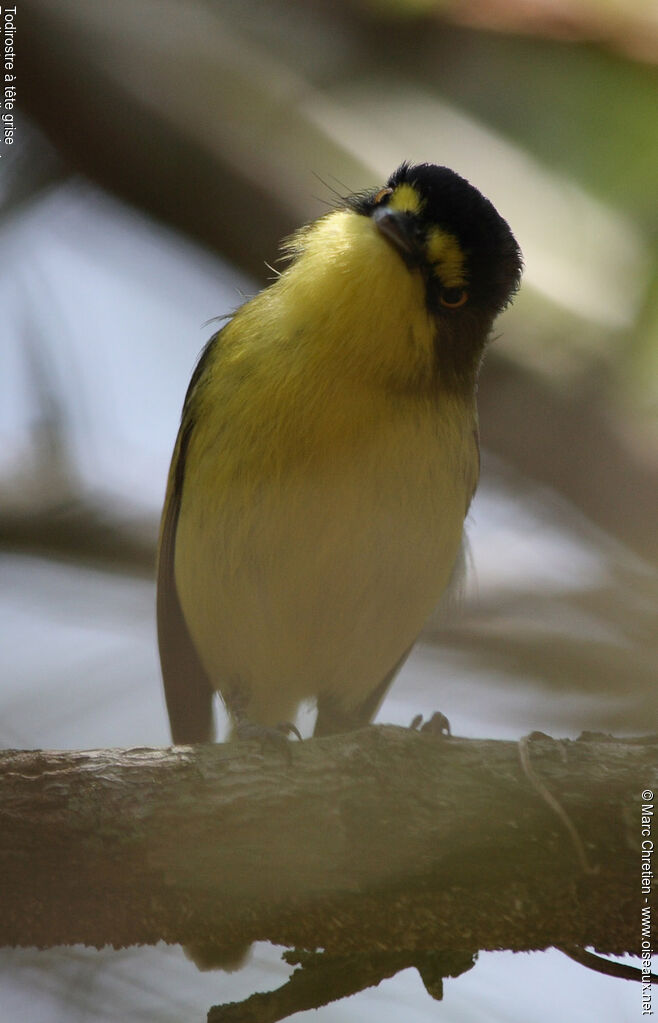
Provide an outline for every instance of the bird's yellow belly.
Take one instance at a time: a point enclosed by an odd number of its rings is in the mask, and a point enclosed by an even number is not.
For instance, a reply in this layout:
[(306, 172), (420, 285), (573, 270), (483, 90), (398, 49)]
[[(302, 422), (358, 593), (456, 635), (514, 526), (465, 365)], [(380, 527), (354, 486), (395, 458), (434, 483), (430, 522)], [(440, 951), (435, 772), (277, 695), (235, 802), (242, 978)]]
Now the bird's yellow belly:
[(476, 473), (472, 416), (455, 417), (453, 409), (449, 427), (435, 421), (415, 422), (383, 431), (301, 473), (285, 473), (263, 481), (246, 496), (239, 485), (223, 494), (217, 509), (184, 502), (176, 536), (176, 581), (187, 624), (213, 685), (221, 692), (237, 687), (248, 695), (248, 716), (267, 725), (292, 717), (299, 702), (327, 690), (348, 709), (365, 699), (413, 642), (446, 586), (459, 548), (464, 517)]

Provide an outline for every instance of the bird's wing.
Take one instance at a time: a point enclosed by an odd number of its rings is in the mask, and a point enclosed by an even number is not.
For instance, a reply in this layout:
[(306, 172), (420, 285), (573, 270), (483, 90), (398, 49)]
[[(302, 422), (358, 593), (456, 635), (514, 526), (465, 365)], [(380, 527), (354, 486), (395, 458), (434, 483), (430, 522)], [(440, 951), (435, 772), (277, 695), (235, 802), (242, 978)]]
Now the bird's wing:
[(467, 514), (471, 503), (478, 485), (481, 467), (481, 455), (478, 423), (476, 419), (473, 429), (473, 441), (475, 452), (475, 457), (473, 463), (473, 476), (470, 484), (465, 514)]
[(157, 607), (158, 641), (166, 702), (173, 742), (177, 745), (212, 741), (214, 734), (212, 698), (214, 692), (185, 622), (177, 591), (174, 567), (175, 559), (176, 534), (183, 490), (187, 449), (195, 425), (191, 409), (190, 397), (201, 375), (212, 345), (213, 337), (202, 355), (188, 388), (182, 421), (171, 466), (160, 536), (157, 579)]
[(189, 442), (190, 427), (182, 426), (172, 466), (160, 537), (157, 582), (157, 610), (158, 638), (165, 696), (173, 743), (186, 744), (211, 741), (213, 737), (212, 689), (187, 627), (179, 601), (174, 570), (176, 532), (181, 500), (186, 450)]

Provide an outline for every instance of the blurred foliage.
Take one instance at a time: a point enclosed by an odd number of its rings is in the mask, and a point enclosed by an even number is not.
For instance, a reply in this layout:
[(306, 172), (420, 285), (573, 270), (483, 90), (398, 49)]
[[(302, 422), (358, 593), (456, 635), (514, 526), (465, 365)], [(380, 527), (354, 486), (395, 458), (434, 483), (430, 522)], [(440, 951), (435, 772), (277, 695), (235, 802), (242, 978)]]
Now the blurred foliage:
[(496, 128), (529, 148), (545, 165), (568, 173), (589, 191), (633, 216), (644, 230), (658, 227), (655, 178), (658, 161), (658, 134), (655, 130), (658, 83), (655, 70), (591, 44), (575, 45), (546, 40), (476, 34), (459, 52), (467, 58), (460, 61), (459, 74), (449, 73), (442, 62), (437, 62), (437, 79), (444, 93)]

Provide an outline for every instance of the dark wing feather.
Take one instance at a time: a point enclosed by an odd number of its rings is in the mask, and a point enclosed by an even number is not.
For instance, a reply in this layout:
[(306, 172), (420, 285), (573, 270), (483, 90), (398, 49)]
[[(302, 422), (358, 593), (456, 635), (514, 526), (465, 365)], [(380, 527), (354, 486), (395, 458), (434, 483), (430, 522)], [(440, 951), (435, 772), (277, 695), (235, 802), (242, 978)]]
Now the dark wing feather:
[(214, 732), (212, 703), (213, 691), (188, 630), (179, 601), (174, 572), (174, 562), (177, 525), (181, 501), (186, 452), (192, 427), (188, 425), (181, 428), (163, 519), (159, 549), (157, 587), (157, 607), (158, 639), (166, 702), (173, 743), (188, 744), (212, 741)]
[(157, 607), (158, 639), (166, 702), (173, 742), (177, 744), (189, 744), (212, 741), (214, 737), (213, 707), (212, 703), (214, 692), (187, 627), (180, 604), (174, 572), (176, 535), (184, 482), (187, 450), (194, 425), (191, 399), (206, 366), (218, 335), (215, 335), (206, 346), (192, 377), (185, 400), (183, 418), (173, 459), (160, 537), (157, 580)]
[(476, 455), (474, 476), (471, 482), (471, 491), (468, 497), (465, 514), (468, 514), (468, 511), (478, 485), (481, 467), (481, 456), (479, 432), (479, 428), (476, 420), (473, 430), (473, 439)]

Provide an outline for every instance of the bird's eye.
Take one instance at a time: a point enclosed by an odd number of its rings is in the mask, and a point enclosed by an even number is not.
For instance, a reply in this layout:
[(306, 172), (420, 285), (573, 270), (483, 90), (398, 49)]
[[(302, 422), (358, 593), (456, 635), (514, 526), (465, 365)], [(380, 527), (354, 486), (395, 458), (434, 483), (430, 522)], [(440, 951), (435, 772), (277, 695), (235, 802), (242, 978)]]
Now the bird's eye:
[(461, 307), (468, 301), (469, 295), (467, 290), (457, 287), (451, 288), (443, 288), (439, 297), (441, 305), (449, 309), (456, 309)]
[(378, 191), (374, 197), (373, 201), (375, 205), (379, 205), (385, 198), (393, 193), (393, 189), (388, 187), (384, 187)]

